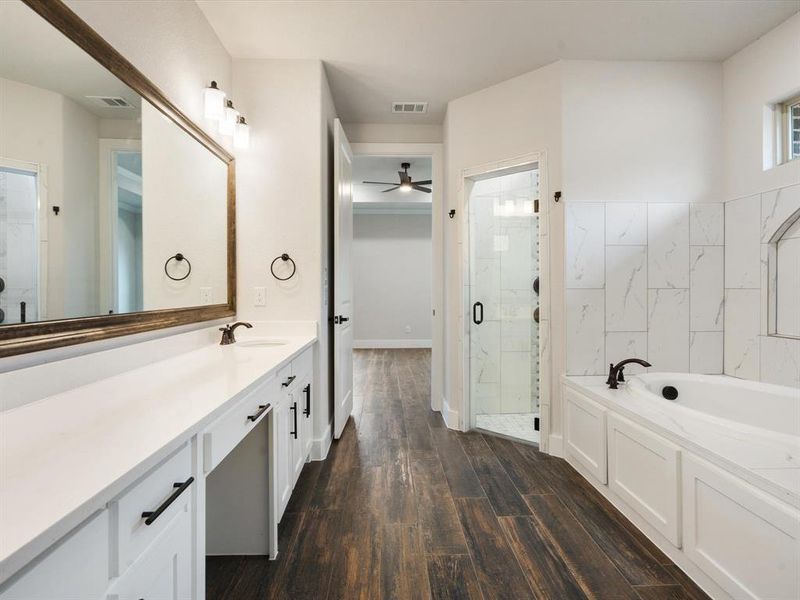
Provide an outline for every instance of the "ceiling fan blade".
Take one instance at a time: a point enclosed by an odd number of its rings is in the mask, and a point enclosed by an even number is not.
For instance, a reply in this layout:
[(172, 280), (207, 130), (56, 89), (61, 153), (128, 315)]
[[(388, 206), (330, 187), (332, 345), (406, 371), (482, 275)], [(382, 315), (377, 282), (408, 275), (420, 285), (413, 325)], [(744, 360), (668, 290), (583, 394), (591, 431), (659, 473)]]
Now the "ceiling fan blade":
[(428, 185), (432, 184), (432, 180), (430, 178), (429, 180), (417, 181), (413, 181), (414, 184), (419, 185)]
[(399, 185), (395, 185), (395, 186), (388, 189), (382, 191), (382, 193), (393, 191), (399, 188), (400, 187)]
[(386, 182), (368, 181), (364, 181), (361, 183), (365, 184), (369, 184), (388, 185), (398, 185), (394, 182)]
[(415, 190), (427, 193), (431, 193), (431, 189), (426, 187), (421, 186), (416, 184), (412, 184), (412, 188)]

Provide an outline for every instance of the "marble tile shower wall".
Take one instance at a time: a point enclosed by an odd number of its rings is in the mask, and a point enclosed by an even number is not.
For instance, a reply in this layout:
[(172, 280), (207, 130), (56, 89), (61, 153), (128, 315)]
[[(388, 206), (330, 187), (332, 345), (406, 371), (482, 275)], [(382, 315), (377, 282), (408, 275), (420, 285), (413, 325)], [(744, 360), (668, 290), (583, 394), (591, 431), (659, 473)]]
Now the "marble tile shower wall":
[(719, 373), (723, 372), (724, 288), (724, 205), (720, 203), (569, 203), (566, 208), (566, 254), (567, 373), (574, 375), (604, 375), (609, 363), (632, 357), (645, 358), (660, 371)]
[[(768, 334), (770, 303), (769, 287), (777, 283), (770, 278), (768, 261), (770, 241), (777, 229), (800, 210), (800, 184), (730, 201), (725, 204), (725, 345), (724, 373), (735, 377), (785, 385), (800, 386), (800, 340)], [(793, 310), (800, 311), (800, 306), (795, 306)]]

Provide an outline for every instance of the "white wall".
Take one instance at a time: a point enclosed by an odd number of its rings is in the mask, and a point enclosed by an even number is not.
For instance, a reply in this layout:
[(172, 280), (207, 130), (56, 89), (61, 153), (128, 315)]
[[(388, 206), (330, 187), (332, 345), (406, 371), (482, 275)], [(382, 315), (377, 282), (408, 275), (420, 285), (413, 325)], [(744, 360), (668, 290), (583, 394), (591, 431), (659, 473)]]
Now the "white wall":
[[(445, 258), (445, 397), (447, 404), (443, 411), (451, 427), (465, 421), (465, 392), (463, 382), (463, 356), (464, 330), (462, 296), (463, 283), (461, 269), (462, 220), (464, 216), (461, 185), (462, 170), (535, 152), (545, 152), (547, 156), (547, 178), (550, 197), (541, 199), (550, 207), (550, 231), (542, 231), (543, 243), (551, 249), (549, 262), (542, 256), (543, 262), (551, 266), (550, 307), (543, 302), (541, 321), (549, 320), (553, 336), (551, 342), (553, 365), (541, 364), (542, 370), (549, 369), (556, 378), (563, 372), (563, 223), (562, 204), (552, 203), (552, 192), (561, 189), (562, 132), (561, 127), (561, 65), (556, 63), (450, 102), (444, 122), (446, 193), (445, 211), (457, 209), (457, 219), (444, 218)], [(558, 411), (558, 385), (549, 390), (543, 387), (541, 391), (541, 406), (548, 406), (553, 399), (552, 431), (560, 432), (560, 415)]]
[(773, 133), (769, 106), (800, 92), (800, 13), (780, 25), (725, 61), (723, 65), (723, 149), (725, 161), (724, 181), (725, 219), (725, 373), (737, 377), (796, 386), (800, 385), (800, 340), (767, 335), (770, 312), (774, 315), (768, 290), (771, 284), (769, 242), (773, 233), (800, 205), (800, 160), (769, 168), (769, 151), (770, 137)]
[[(69, 99), (57, 93), (7, 79), (0, 80), (0, 157), (35, 163), (43, 167), (48, 206), (44, 207), (47, 226), (47, 259), (48, 269), (46, 319), (53, 319), (97, 314), (99, 305), (97, 250), (97, 219), (98, 119)], [(58, 217), (50, 210), (49, 206), (60, 206)]]
[(370, 348), (379, 347), (430, 347), (432, 335), (431, 293), (432, 251), (431, 228), (431, 214), (355, 214), (354, 221), (353, 258), (354, 310), (353, 321), (356, 347)]
[(800, 182), (800, 165), (788, 163), (772, 168), (764, 169), (764, 139), (772, 134), (771, 122), (764, 123), (768, 106), (800, 93), (800, 12), (725, 61), (723, 65), (723, 111), (724, 201), (749, 196)]
[[(227, 165), (146, 102), (142, 104), (142, 210), (143, 292), (144, 310), (175, 308), (205, 304), (223, 304), (227, 302)], [(183, 281), (172, 281), (164, 271), (165, 261), (180, 251), (191, 264), (191, 273)], [(188, 264), (171, 261), (167, 270), (175, 277), (184, 277), (188, 272)], [(205, 290), (211, 297), (210, 302), (202, 302), (201, 293)]]
[(562, 65), (563, 129), (563, 189), (565, 198), (572, 202), (721, 202), (722, 163), (720, 159), (721, 135), (722, 71), (719, 63), (693, 62), (645, 62), (563, 61)]
[[(330, 148), (328, 144), (329, 124), (335, 114), (321, 62), (316, 60), (236, 60), (234, 64), (234, 90), (239, 108), (247, 115), (252, 128), (250, 148), (237, 152), (237, 273), (238, 317), (247, 320), (312, 320), (320, 323), (320, 349), (328, 346), (327, 308), (324, 303), (329, 200), (328, 169)], [(296, 263), (297, 272), (288, 282), (277, 281), (270, 273), (270, 262), (283, 253), (288, 253)], [(317, 355), (320, 377), (315, 386), (320, 398), (328, 398), (327, 353)], [(315, 439), (323, 437), (330, 421), (330, 412), (319, 410), (315, 419)], [(266, 287), (266, 307), (255, 306), (255, 287)]]
[(137, 0), (95, 0), (88, 2), (77, 0), (66, 0), (67, 5), (149, 78), (191, 119), (224, 145), (230, 146), (230, 139), (217, 135), (215, 125), (204, 120), (203, 113), (203, 89), (214, 79), (221, 89), (232, 92), (232, 71), (231, 58), (195, 2), (141, 2)]
[(345, 123), (343, 126), (350, 143), (441, 143), (443, 139), (443, 125), (425, 124), (392, 124), (358, 123)]

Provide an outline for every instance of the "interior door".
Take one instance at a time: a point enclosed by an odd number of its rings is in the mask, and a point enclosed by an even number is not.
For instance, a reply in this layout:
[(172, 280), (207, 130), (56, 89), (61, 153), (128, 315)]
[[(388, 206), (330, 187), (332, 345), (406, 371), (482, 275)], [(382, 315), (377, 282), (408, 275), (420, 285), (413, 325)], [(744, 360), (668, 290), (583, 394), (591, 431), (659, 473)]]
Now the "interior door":
[(334, 378), (334, 438), (339, 439), (353, 408), (353, 349), (352, 300), (353, 290), (351, 274), (352, 262), (353, 217), (352, 206), (352, 173), (353, 155), (340, 121), (336, 119), (334, 125), (334, 168), (333, 245), (334, 268), (333, 333), (334, 354), (333, 358)]

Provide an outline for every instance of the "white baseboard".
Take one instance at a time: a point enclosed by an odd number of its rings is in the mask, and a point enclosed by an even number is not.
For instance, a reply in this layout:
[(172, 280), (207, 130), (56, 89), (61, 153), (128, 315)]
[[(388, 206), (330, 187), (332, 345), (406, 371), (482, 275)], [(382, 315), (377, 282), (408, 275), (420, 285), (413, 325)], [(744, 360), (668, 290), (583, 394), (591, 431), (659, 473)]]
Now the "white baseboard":
[(548, 437), (548, 452), (550, 455), (562, 458), (564, 457), (563, 450), (563, 439), (562, 435), (551, 434)]
[(325, 460), (328, 454), (332, 441), (332, 433), (331, 424), (329, 424), (326, 429), (325, 433), (322, 438), (316, 439), (313, 440), (310, 452), (310, 460), (317, 461)]
[(354, 349), (387, 349), (432, 348), (432, 339), (368, 339), (366, 340), (354, 340), (353, 345)]
[(459, 415), (458, 411), (451, 409), (446, 399), (444, 397), (442, 400), (442, 409), (441, 413), (447, 427), (451, 429), (458, 430), (460, 429), (459, 424)]

